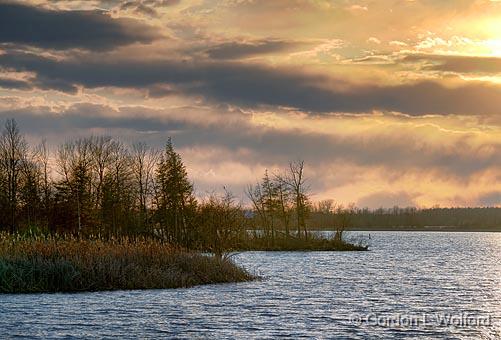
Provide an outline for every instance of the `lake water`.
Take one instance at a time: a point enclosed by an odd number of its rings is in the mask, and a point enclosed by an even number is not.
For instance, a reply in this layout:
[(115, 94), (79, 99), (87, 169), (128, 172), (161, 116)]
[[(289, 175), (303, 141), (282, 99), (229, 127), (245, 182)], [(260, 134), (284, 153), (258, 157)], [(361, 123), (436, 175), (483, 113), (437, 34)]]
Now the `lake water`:
[(371, 247), (369, 252), (248, 252), (236, 255), (236, 261), (262, 276), (264, 280), (247, 283), (202, 286), (188, 289), (61, 294), (0, 295), (0, 338), (22, 336), (33, 338), (99, 337), (104, 338), (273, 338), (278, 337), (386, 339), (396, 338), (501, 339), (501, 233), (378, 232), (371, 232)]

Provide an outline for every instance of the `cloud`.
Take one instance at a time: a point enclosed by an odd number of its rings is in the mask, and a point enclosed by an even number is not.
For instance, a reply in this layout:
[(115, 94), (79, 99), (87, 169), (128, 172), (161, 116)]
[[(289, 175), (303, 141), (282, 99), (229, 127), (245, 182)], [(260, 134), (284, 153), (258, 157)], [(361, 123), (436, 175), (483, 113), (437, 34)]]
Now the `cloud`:
[(373, 209), (380, 208), (380, 207), (387, 208), (396, 206), (407, 207), (416, 206), (416, 202), (414, 200), (417, 195), (412, 195), (406, 192), (392, 192), (380, 191), (361, 198), (357, 203), (357, 206), (361, 207), (365, 207)]
[(158, 15), (157, 11), (152, 7), (150, 7), (140, 2), (136, 1), (128, 1), (130, 2), (125, 2), (120, 5), (120, 10), (127, 11), (131, 10), (130, 11), (150, 17), (157, 17)]
[(61, 111), (56, 113), (48, 107), (28, 107), (0, 112), (0, 119), (14, 118), (17, 120), (22, 130), (32, 134), (55, 134), (67, 131), (70, 135), (76, 130), (88, 130), (97, 129), (103, 131), (116, 129), (119, 130), (132, 130), (138, 133), (156, 131), (161, 131), (164, 133), (171, 130), (177, 130), (182, 128), (186, 125), (181, 121), (172, 119), (163, 119), (149, 115), (147, 109), (142, 109), (142, 114), (136, 115), (139, 109), (124, 108), (122, 111), (113, 109), (109, 107), (101, 105), (86, 103), (77, 103)]
[(282, 169), (290, 159), (305, 158), (313, 192), (320, 197), (378, 205), (488, 204), (499, 201), (501, 158), (501, 91), (499, 58), (471, 57), (496, 53), (500, 44), (495, 33), (500, 6), (484, 0), (354, 1), (277, 1), (104, 0), (82, 1), (37, 0), (10, 2), (0, 0), (0, 119), (15, 117), (31, 141), (45, 136), (51, 144), (89, 134), (111, 134), (130, 142), (140, 139), (160, 148), (169, 134), (199, 183), (202, 177), (209, 185), (246, 184), (260, 177), (264, 168)]
[(381, 42), (378, 38), (374, 37), (370, 37), (367, 41), (367, 42), (375, 44), (379, 44), (377, 45), (381, 44)]
[(76, 85), (88, 88), (110, 87), (143, 88), (160, 84), (167, 84), (175, 87), (178, 92), (187, 95), (202, 96), (208, 100), (250, 107), (268, 106), (291, 107), (305, 111), (322, 113), (331, 112), (365, 113), (376, 110), (401, 112), (411, 115), (442, 114), (451, 114), (474, 115), (479, 114), (498, 115), (501, 111), (501, 86), (479, 82), (464, 82), (460, 85), (447, 86), (437, 81), (423, 81), (394, 85), (364, 84), (351, 84), (344, 80), (328, 77), (324, 75), (304, 73), (295, 68), (280, 67), (270, 67), (262, 65), (233, 62), (182, 62), (170, 60), (107, 59), (101, 60), (84, 57), (64, 60), (56, 60), (26, 53), (7, 53), (0, 56), (0, 66), (18, 71), (36, 72), (36, 86), (70, 92), (75, 92)]
[(464, 73), (482, 73), (497, 74), (501, 73), (501, 58), (497, 57), (482, 57), (470, 56), (448, 55), (420, 54), (416, 54), (412, 55), (409, 55), (403, 58), (404, 62), (425, 62), (425, 69), (431, 70)]
[(28, 90), (32, 89), (32, 86), (27, 82), (21, 80), (9, 79), (4, 79), (0, 78), (0, 88), (16, 89), (23, 90)]
[[(83, 102), (67, 106), (32, 106), (30, 101), (24, 101), (25, 107), (17, 108), (22, 104), (11, 99), (11, 104), (5, 103), (5, 108), (0, 110), (0, 124), (7, 118), (15, 118), (33, 146), (43, 137), (53, 146), (69, 139), (94, 134), (115, 136), (128, 143), (143, 141), (154, 147), (162, 147), (168, 136), (172, 136), (176, 147), (183, 155), (198, 188), (213, 189), (229, 183), (237, 193), (243, 192), (245, 185), (258, 179), (266, 167), (271, 170), (284, 168), (290, 160), (304, 159), (307, 165), (307, 177), (315, 197), (333, 197), (344, 202), (353, 201), (373, 207), (399, 205), (409, 205), (413, 202), (428, 205), (438, 198), (456, 196), (467, 202), (466, 197), (478, 198), (478, 193), (499, 189), (493, 177), (499, 173), (501, 158), (499, 144), (472, 133), (464, 136), (431, 126), (412, 127), (419, 118), (395, 118), (399, 124), (385, 123), (383, 129), (362, 127), (362, 134), (348, 132), (344, 135), (336, 125), (353, 126), (361, 124), (368, 118), (350, 116), (326, 117), (316, 123), (319, 117), (302, 117), (305, 126), (317, 124), (334, 127), (323, 130), (264, 126), (255, 122), (255, 115), (223, 107), (178, 107), (155, 109), (142, 106), (122, 106), (114, 107)], [(380, 196), (370, 196), (375, 190)], [(415, 192), (423, 193), (416, 197)]]
[[(329, 134), (307, 130), (266, 127), (252, 123), (248, 116), (242, 113), (225, 111), (223, 107), (210, 109), (192, 108), (182, 108), (155, 110), (138, 106), (112, 108), (108, 106), (85, 103), (79, 103), (57, 111), (43, 106), (4, 110), (0, 112), (0, 119), (14, 118), (18, 121), (22, 129), (30, 134), (43, 135), (74, 136), (76, 131), (104, 131), (110, 134), (121, 134), (127, 131), (126, 135), (147, 138), (156, 145), (162, 145), (169, 134), (173, 135), (177, 145), (183, 147), (206, 146), (210, 145), (234, 151), (241, 150), (250, 150), (246, 161), (250, 163), (273, 162), (284, 164), (293, 159), (304, 159), (309, 164), (313, 164), (317, 167), (325, 166), (334, 162), (344, 162), (365, 167), (388, 167), (388, 177), (392, 171), (398, 176), (402, 169), (432, 172), (439, 176), (444, 173), (447, 178), (464, 179), (486, 169), (501, 166), (501, 150), (496, 143), (484, 141), (479, 145), (477, 141), (470, 141), (467, 136), (450, 141), (452, 134), (448, 135), (436, 129), (425, 133), (432, 134), (442, 133), (441, 139), (448, 140), (447, 145), (441, 142), (423, 142), (420, 131), (404, 128), (400, 126), (383, 133), (373, 130), (367, 130), (363, 135), (343, 136), (334, 132)], [(333, 118), (330, 124), (342, 123), (346, 119), (355, 119), (348, 117)]]
[(478, 200), (478, 203), (482, 206), (497, 207), (501, 207), (501, 191), (494, 191), (492, 192), (486, 193), (481, 195)]
[(154, 7), (168, 7), (177, 5), (182, 1), (180, 0), (144, 0), (141, 2), (145, 5), (150, 5)]
[(260, 41), (246, 42), (229, 42), (220, 44), (209, 48), (206, 52), (209, 57), (213, 59), (236, 59), (263, 54), (267, 54), (277, 52), (282, 52), (296, 47), (300, 45), (299, 43), (280, 40), (258, 40)]
[(58, 11), (12, 3), (0, 3), (0, 43), (20, 44), (52, 49), (62, 49), (79, 48), (89, 50), (109, 50), (119, 46), (135, 43), (149, 43), (160, 36), (150, 27), (131, 19), (122, 18), (114, 19), (105, 13), (97, 10), (87, 11)]

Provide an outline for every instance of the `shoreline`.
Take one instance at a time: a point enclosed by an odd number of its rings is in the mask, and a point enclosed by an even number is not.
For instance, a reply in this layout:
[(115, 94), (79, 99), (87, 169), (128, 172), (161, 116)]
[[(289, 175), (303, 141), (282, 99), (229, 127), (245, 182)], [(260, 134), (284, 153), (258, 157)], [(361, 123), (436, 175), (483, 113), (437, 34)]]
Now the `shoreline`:
[[(370, 232), (381, 231), (391, 231), (414, 232), (481, 232), (479, 233), (488, 232), (501, 232), (501, 227), (491, 228), (477, 228), (455, 227), (448, 227), (431, 226), (429, 227), (368, 227), (352, 228), (348, 228), (345, 230), (349, 232), (352, 231)], [(328, 229), (319, 229), (316, 231), (331, 231)]]

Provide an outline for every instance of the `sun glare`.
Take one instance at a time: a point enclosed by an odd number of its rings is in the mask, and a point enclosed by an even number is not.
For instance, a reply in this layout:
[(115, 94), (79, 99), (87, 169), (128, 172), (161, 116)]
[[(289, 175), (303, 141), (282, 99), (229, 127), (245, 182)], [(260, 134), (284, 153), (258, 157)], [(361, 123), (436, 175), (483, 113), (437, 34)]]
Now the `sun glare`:
[(501, 17), (498, 17), (483, 23), (482, 27), (484, 32), (485, 32), (488, 39), (484, 40), (483, 44), (488, 51), (491, 56), (501, 57)]
[(490, 55), (494, 57), (501, 57), (501, 39), (495, 39), (491, 40), (488, 40), (484, 42), (484, 44)]

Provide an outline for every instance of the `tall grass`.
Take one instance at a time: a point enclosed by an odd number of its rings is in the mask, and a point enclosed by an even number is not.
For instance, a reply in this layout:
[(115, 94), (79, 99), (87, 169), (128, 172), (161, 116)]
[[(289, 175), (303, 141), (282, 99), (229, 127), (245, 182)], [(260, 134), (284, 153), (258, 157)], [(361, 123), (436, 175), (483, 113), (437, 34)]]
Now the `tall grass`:
[(108, 240), (50, 236), (46, 237), (25, 237), (18, 235), (0, 234), (0, 292), (5, 293), (53, 292), (167, 288), (188, 287), (202, 284), (246, 281), (255, 278), (244, 269), (236, 265), (228, 258), (211, 256), (187, 251), (155, 240), (122, 238)]
[(273, 251), (367, 251), (369, 246), (361, 242), (353, 243), (343, 238), (337, 239), (334, 237), (324, 237), (311, 233), (308, 234), (308, 238), (299, 238), (293, 235), (286, 236), (284, 233), (278, 233), (272, 238), (268, 235), (263, 234), (249, 235), (248, 238), (240, 242), (239, 249), (244, 250)]

